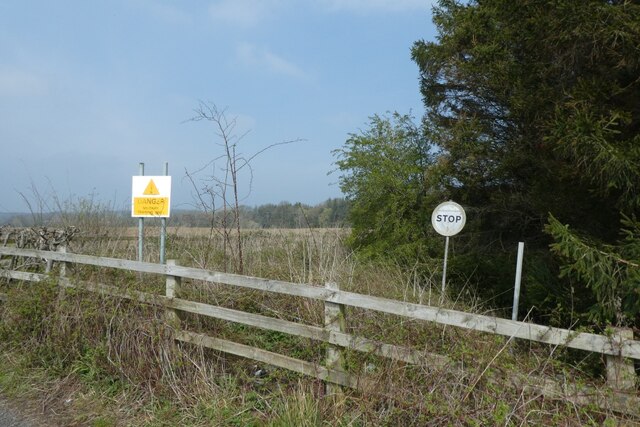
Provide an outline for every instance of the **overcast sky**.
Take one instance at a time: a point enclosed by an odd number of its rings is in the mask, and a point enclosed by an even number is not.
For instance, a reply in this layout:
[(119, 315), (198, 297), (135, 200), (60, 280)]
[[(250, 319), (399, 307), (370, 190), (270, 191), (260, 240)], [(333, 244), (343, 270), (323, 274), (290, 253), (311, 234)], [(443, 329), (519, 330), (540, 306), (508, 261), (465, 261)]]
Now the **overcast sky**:
[[(434, 38), (430, 0), (235, 0), (201, 1), (135, 0), (20, 1), (0, 0), (0, 212), (24, 211), (28, 209), (19, 193), (32, 198), (34, 186), (43, 200), (50, 201), (54, 193), (60, 200), (92, 197), (129, 209), (132, 175), (138, 175), (139, 162), (145, 162), (146, 175), (162, 175), (165, 160), (173, 178), (172, 209), (189, 208), (192, 190), (184, 178), (186, 170), (196, 170), (222, 154), (214, 128), (210, 123), (189, 121), (201, 100), (225, 108), (228, 119), (237, 118), (236, 135), (246, 135), (238, 142), (238, 153), (248, 157), (269, 145), (298, 138), (305, 141), (271, 148), (253, 160), (253, 183), (250, 193), (246, 174), (242, 176), (240, 195), (247, 206), (284, 201), (314, 204), (341, 195), (335, 174), (329, 175), (335, 159), (330, 152), (342, 146), (349, 134), (365, 128), (370, 115), (394, 111), (422, 116), (423, 109), (419, 92), (417, 66), (411, 61), (410, 50), (414, 40)], [(219, 174), (223, 165), (218, 163), (215, 170)]]

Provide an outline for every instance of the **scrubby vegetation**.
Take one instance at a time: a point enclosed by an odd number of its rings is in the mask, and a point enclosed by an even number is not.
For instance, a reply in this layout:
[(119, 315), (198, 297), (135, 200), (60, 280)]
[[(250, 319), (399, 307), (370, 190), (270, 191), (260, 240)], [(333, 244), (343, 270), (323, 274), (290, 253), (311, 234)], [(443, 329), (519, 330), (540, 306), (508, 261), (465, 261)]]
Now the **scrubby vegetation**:
[(440, 0), (432, 13), (438, 34), (434, 40), (418, 40), (412, 48), (412, 57), (418, 68), (425, 113), (421, 120), (402, 114), (375, 115), (364, 130), (351, 136), (336, 153), (341, 187), (351, 205), (352, 247), (372, 257), (392, 257), (401, 262), (429, 259), (443, 252), (429, 225), (429, 214), (441, 202), (452, 199), (466, 208), (468, 221), (463, 233), (456, 237), (456, 256), (450, 268), (471, 277), (477, 290), (500, 306), (509, 304), (515, 249), (520, 240), (527, 245), (522, 302), (533, 308), (535, 318), (566, 327), (575, 324), (604, 329), (611, 324), (640, 328), (639, 232), (640, 200), (640, 111), (637, 100), (640, 93), (640, 6), (636, 0), (534, 0), (521, 1), (499, 0), (472, 1)]
[[(510, 304), (516, 242), (527, 243), (521, 306), (540, 323), (604, 332), (613, 326), (640, 327), (640, 224), (639, 78), (640, 5), (630, 0), (440, 1), (433, 14), (438, 33), (436, 41), (417, 41), (413, 47), (426, 113), (419, 123), (411, 116), (394, 113), (373, 116), (367, 129), (351, 136), (335, 153), (339, 183), (346, 197), (314, 207), (287, 203), (250, 208), (239, 206), (237, 172), (249, 161), (236, 153), (233, 126), (215, 107), (200, 104), (200, 118), (218, 124), (225, 150), (225, 178), (200, 185), (189, 172), (201, 212), (175, 212), (166, 257), (188, 266), (317, 285), (334, 280), (345, 290), (428, 304), (442, 300), (443, 306), (502, 315)], [(587, 384), (597, 389), (602, 381), (602, 361), (595, 355), (532, 344), (355, 309), (346, 310), (348, 332), (415, 349), (448, 357), (446, 363), (412, 365), (384, 360), (371, 354), (346, 352), (348, 372), (369, 377), (371, 381), (358, 390), (346, 390), (344, 397), (328, 396), (322, 383), (289, 372), (185, 344), (177, 344), (170, 338), (174, 324), (157, 308), (79, 291), (60, 290), (53, 279), (37, 284), (1, 281), (0, 326), (0, 392), (35, 399), (46, 414), (56, 414), (58, 424), (107, 426), (116, 425), (612, 425), (640, 421), (605, 408), (543, 397), (532, 385), (552, 380), (579, 387)], [(13, 225), (57, 224), (78, 229), (69, 251), (134, 260), (137, 251), (125, 216), (91, 199), (49, 205), (34, 191), (37, 203), (29, 204), (31, 216), (11, 218)], [(323, 325), (323, 305), (307, 300), (190, 281), (182, 284), (185, 298), (314, 325)], [(309, 340), (186, 314), (181, 319), (183, 327), (321, 364), (326, 345)], [(442, 241), (429, 227), (429, 215), (438, 202), (453, 198), (467, 209), (469, 220), (464, 232), (452, 240), (448, 295), (438, 295)], [(72, 275), (124, 288), (163, 293), (163, 278), (91, 267), (76, 267)], [(156, 244), (147, 240), (146, 260), (157, 260)], [(344, 226), (348, 207), (349, 230), (315, 228)], [(299, 228), (289, 232), (270, 227)]]
[[(159, 308), (56, 286), (55, 271), (50, 281), (39, 283), (1, 282), (0, 291), (8, 296), (0, 306), (0, 392), (15, 398), (36, 400), (40, 409), (57, 424), (106, 426), (125, 425), (355, 425), (593, 425), (632, 419), (605, 409), (553, 400), (524, 390), (528, 376), (554, 378), (571, 383), (600, 384), (599, 374), (591, 371), (598, 361), (585, 354), (573, 365), (564, 362), (567, 351), (541, 346), (510, 342), (503, 338), (353, 309), (346, 310), (348, 331), (364, 336), (448, 357), (452, 364), (416, 366), (349, 351), (345, 355), (348, 370), (357, 375), (365, 373), (372, 382), (362, 390), (346, 390), (343, 399), (327, 396), (321, 382), (268, 366), (256, 366), (255, 362), (171, 340), (172, 325)], [(269, 230), (243, 232), (246, 274), (275, 279), (320, 285), (329, 280), (338, 282), (346, 290), (427, 304), (439, 299), (436, 274), (425, 274), (425, 265), (409, 270), (396, 264), (358, 260), (344, 245), (345, 229), (295, 231)], [(323, 324), (323, 305), (309, 300), (192, 281), (183, 282), (184, 298), (315, 325)], [(313, 341), (193, 315), (182, 315), (182, 327), (321, 364), (326, 345)], [(218, 271), (227, 264), (222, 239), (209, 240), (206, 235), (180, 235), (179, 230), (168, 239), (168, 258), (193, 267), (203, 263)], [(110, 269), (76, 266), (67, 274), (128, 289), (164, 293), (164, 278)], [(135, 259), (135, 241), (115, 235), (72, 243), (70, 251)], [(461, 310), (484, 311), (487, 306), (465, 291), (444, 304)], [(514, 377), (526, 382), (514, 387)]]

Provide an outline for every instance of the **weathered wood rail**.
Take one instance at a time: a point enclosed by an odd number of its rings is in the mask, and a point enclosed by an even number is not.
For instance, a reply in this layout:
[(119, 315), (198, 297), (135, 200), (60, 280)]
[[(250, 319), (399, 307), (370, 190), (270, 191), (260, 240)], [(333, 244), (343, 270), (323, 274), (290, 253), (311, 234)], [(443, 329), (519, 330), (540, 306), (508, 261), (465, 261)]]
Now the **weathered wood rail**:
[[(40, 258), (61, 263), (72, 263), (163, 275), (166, 279), (166, 294), (160, 295), (122, 289), (113, 286), (68, 279), (62, 267), (58, 281), (60, 285), (166, 307), (168, 319), (179, 326), (180, 321), (176, 311), (188, 312), (325, 342), (333, 346), (327, 354), (325, 367), (264, 350), (176, 328), (175, 338), (180, 341), (196, 344), (284, 368), (342, 386), (355, 387), (362, 385), (365, 380), (346, 373), (341, 364), (340, 347), (366, 352), (408, 363), (434, 366), (455, 365), (449, 358), (404, 347), (384, 343), (345, 333), (344, 306), (348, 306), (388, 313), (411, 319), (420, 320), (515, 338), (599, 353), (606, 356), (608, 380), (612, 392), (606, 396), (590, 388), (554, 384), (545, 379), (517, 378), (513, 382), (527, 384), (522, 386), (556, 398), (563, 398), (580, 403), (591, 403), (629, 413), (640, 414), (640, 401), (637, 390), (633, 359), (640, 360), (640, 341), (634, 340), (629, 331), (615, 331), (609, 336), (587, 333), (434, 307), (343, 291), (334, 282), (321, 287), (204, 270), (176, 265), (172, 260), (166, 265), (69, 253), (64, 252), (64, 248), (57, 252), (0, 247), (0, 256)], [(181, 279), (191, 279), (319, 300), (325, 303), (325, 327), (308, 325), (188, 300), (180, 298)], [(50, 276), (44, 274), (0, 269), (0, 277), (26, 281), (40, 281)], [(0, 294), (0, 302), (7, 296)]]

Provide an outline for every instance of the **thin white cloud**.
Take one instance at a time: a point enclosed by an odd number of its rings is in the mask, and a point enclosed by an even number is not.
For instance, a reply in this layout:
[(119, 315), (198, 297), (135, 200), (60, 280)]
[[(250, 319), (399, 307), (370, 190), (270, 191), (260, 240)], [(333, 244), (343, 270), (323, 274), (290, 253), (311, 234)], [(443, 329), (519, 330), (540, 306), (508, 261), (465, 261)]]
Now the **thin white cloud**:
[(220, 0), (211, 4), (209, 8), (209, 12), (212, 19), (216, 22), (221, 22), (227, 24), (245, 27), (251, 27), (256, 25), (272, 16), (274, 7), (277, 6), (278, 1), (244, 0)]
[(236, 58), (242, 63), (246, 65), (255, 65), (259, 62), (258, 59), (257, 49), (254, 45), (247, 43), (239, 43), (236, 47)]
[(253, 67), (265, 69), (273, 73), (301, 79), (308, 77), (306, 72), (292, 62), (287, 60), (280, 56), (264, 48), (259, 48), (252, 44), (244, 42), (237, 45), (236, 50), (236, 59), (242, 64)]
[(276, 55), (266, 50), (262, 52), (262, 59), (269, 69), (278, 74), (282, 74), (294, 77), (300, 78), (305, 77), (305, 73), (299, 67), (283, 58)]
[(46, 79), (32, 72), (13, 68), (0, 68), (0, 96), (34, 96), (41, 95), (47, 92), (48, 86)]

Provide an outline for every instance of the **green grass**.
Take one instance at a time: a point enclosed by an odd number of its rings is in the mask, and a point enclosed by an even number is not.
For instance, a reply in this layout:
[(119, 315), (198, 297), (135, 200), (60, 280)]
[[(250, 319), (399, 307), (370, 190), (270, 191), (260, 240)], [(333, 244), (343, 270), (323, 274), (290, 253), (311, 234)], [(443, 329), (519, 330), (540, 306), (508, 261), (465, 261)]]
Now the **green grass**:
[[(531, 343), (506, 346), (506, 338), (406, 319), (392, 315), (357, 309), (345, 311), (349, 333), (451, 357), (458, 368), (409, 365), (369, 354), (345, 350), (346, 366), (354, 376), (367, 376), (374, 384), (360, 391), (346, 390), (343, 400), (326, 395), (321, 381), (269, 366), (269, 376), (258, 378), (253, 376), (255, 362), (190, 345), (174, 343), (162, 309), (70, 289), (60, 292), (53, 281), (34, 284), (0, 281), (0, 291), (9, 295), (8, 301), (0, 304), (0, 393), (14, 399), (33, 401), (59, 424), (93, 425), (192, 426), (225, 425), (233, 426), (504, 425), (584, 425), (638, 420), (593, 407), (537, 398), (508, 385), (512, 376), (522, 373), (559, 379), (570, 382), (598, 383), (587, 366), (572, 366), (562, 359), (563, 351)], [(438, 284), (431, 281), (431, 276), (388, 265), (360, 261), (343, 246), (344, 231), (258, 233), (245, 235), (245, 274), (273, 279), (320, 284), (336, 280), (344, 290), (415, 302), (437, 301)], [(292, 297), (184, 280), (181, 287), (185, 298), (274, 317), (321, 326), (324, 318), (324, 304)], [(283, 334), (188, 314), (182, 316), (182, 327), (320, 364), (328, 345)], [(168, 256), (193, 267), (207, 258), (211, 270), (235, 263), (226, 261), (221, 241), (200, 236), (172, 237)], [(79, 267), (71, 269), (68, 275), (129, 289), (163, 293), (163, 277), (105, 269)], [(95, 248), (84, 242), (87, 253), (112, 252), (109, 256), (131, 256), (134, 241), (95, 241)], [(479, 311), (480, 303), (465, 297), (446, 302), (448, 307)]]

